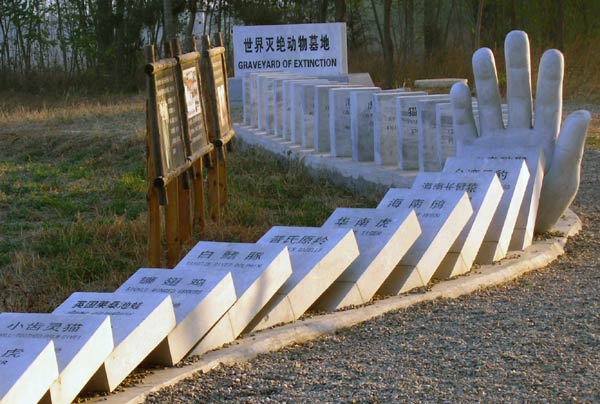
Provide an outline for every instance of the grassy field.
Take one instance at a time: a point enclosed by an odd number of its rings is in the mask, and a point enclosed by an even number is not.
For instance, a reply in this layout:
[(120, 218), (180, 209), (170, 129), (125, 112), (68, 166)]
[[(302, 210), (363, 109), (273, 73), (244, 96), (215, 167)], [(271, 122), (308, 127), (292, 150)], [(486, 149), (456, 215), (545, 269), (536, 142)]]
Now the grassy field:
[[(137, 269), (146, 265), (145, 136), (143, 97), (96, 98), (92, 101), (84, 99), (39, 99), (7, 94), (0, 103), (0, 286), (1, 294), (0, 311), (46, 312), (51, 310), (74, 291), (112, 291)], [(230, 202), (225, 211), (222, 226), (211, 226), (201, 238), (207, 240), (253, 242), (273, 225), (295, 225), (320, 226), (337, 206), (375, 206), (376, 200), (356, 196), (323, 180), (314, 180), (307, 176), (297, 161), (279, 162), (258, 152), (231, 153), (229, 160)]]
[[(138, 268), (146, 265), (145, 137), (143, 96), (81, 98), (68, 96), (55, 99), (8, 93), (0, 96), (0, 288), (1, 292), (0, 311), (46, 312), (51, 310), (74, 291), (112, 291)], [(200, 237), (204, 240), (254, 242), (273, 225), (293, 225), (320, 226), (336, 207), (375, 207), (377, 196), (365, 198), (333, 185), (324, 179), (311, 179), (297, 161), (280, 162), (258, 151), (248, 150), (231, 154), (229, 160), (230, 196), (221, 227), (212, 226)], [(600, 148), (597, 112), (586, 147)]]

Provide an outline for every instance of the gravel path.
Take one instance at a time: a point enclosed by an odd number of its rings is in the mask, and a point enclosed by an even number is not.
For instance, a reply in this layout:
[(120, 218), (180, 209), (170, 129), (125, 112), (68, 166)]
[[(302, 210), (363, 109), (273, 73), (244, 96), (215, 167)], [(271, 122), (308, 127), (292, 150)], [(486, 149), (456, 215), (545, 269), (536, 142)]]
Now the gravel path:
[(589, 151), (585, 156), (581, 189), (573, 208), (583, 221), (584, 230), (567, 244), (567, 254), (545, 269), (534, 272), (506, 285), (480, 291), (466, 297), (423, 304), (393, 313), (309, 343), (290, 347), (237, 366), (223, 367), (184, 381), (149, 397), (145, 403), (177, 403), (350, 402), (520, 402), (600, 402), (600, 302), (597, 295), (600, 285), (600, 189), (600, 151)]

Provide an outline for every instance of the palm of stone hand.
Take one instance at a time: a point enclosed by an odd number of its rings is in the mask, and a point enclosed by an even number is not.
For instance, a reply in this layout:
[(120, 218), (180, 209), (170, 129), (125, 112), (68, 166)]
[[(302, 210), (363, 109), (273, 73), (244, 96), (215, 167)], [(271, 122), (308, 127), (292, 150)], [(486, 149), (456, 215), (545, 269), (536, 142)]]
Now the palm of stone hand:
[(575, 198), (579, 185), (581, 163), (585, 138), (591, 115), (586, 111), (578, 111), (571, 114), (559, 129), (562, 112), (562, 86), (564, 67), (563, 56), (558, 50), (547, 50), (540, 61), (535, 104), (535, 117), (532, 110), (531, 74), (528, 37), (523, 31), (512, 31), (506, 37), (505, 50), (507, 82), (508, 128), (503, 126), (501, 106), (496, 69), (492, 52), (486, 48), (480, 49), (473, 54), (473, 70), (475, 78), (479, 112), (480, 132), (478, 136), (472, 111), (472, 101), (469, 88), (463, 82), (453, 85), (451, 96), (455, 133), (458, 139), (457, 156), (466, 154), (462, 149), (469, 145), (481, 146), (491, 150), (495, 148), (543, 148), (544, 181), (542, 187), (536, 224), (536, 232), (549, 231)]

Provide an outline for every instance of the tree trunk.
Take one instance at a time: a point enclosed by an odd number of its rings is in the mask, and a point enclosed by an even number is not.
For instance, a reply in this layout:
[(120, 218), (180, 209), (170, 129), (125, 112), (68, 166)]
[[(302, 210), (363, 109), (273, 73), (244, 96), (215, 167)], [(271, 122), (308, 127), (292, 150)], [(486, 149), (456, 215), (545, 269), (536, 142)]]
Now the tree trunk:
[(197, 0), (188, 0), (188, 8), (189, 16), (186, 24), (183, 48), (184, 53), (192, 50), (193, 46), (193, 29), (195, 24), (197, 11)]
[(176, 37), (176, 20), (173, 11), (173, 0), (163, 0), (163, 5), (164, 27), (163, 41), (165, 44), (169, 44), (171, 40)]
[(384, 54), (385, 76), (385, 84), (387, 88), (392, 88), (394, 85), (394, 49), (392, 40), (391, 23), (391, 6), (392, 0), (384, 0), (383, 21), (383, 48)]
[(327, 14), (329, 2), (328, 0), (321, 0), (319, 14), (319, 20), (320, 22), (325, 23), (327, 20)]
[(481, 28), (483, 15), (484, 5), (484, 0), (479, 0), (478, 7), (477, 17), (475, 31), (475, 39), (474, 48), (478, 50), (481, 46)]
[(346, 1), (344, 0), (335, 0), (335, 18), (336, 22), (346, 22), (347, 20), (346, 5)]

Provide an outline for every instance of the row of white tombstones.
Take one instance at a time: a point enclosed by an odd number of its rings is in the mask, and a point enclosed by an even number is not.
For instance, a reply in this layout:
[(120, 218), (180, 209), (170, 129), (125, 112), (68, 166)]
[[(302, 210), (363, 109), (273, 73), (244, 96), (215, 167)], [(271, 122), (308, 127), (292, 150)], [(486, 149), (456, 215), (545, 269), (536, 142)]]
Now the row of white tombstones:
[(499, 158), (448, 159), (441, 173), (419, 173), (411, 189), (390, 189), (376, 208), (337, 208), (321, 227), (273, 227), (256, 243), (199, 242), (174, 269), (140, 269), (113, 293), (79, 292), (73, 294), (51, 313), (0, 313), (0, 403), (70, 402), (82, 391), (112, 391), (140, 364), (172, 365), (189, 355), (199, 355), (233, 340), (241, 334), (296, 320), (309, 309), (331, 311), (368, 302), (377, 294), (381, 296), (396, 295), (428, 284), (432, 278), (444, 279), (468, 272), (475, 263), (488, 264), (503, 258), (509, 250), (521, 250), (531, 244), (541, 178), (536, 155)]
[[(403, 170), (440, 171), (447, 157), (456, 156), (456, 143), (454, 139), (449, 94), (430, 95), (422, 91), (413, 91), (403, 88), (384, 90), (378, 87), (347, 84), (348, 76), (314, 77), (299, 76), (289, 73), (276, 72), (272, 73), (251, 73), (243, 77), (244, 124), (289, 141), (293, 144), (338, 158), (350, 158), (354, 161), (371, 162), (379, 166), (396, 166)], [(473, 99), (473, 111), (476, 118), (478, 112), (476, 99)], [(506, 105), (503, 105), (503, 115), (506, 124), (507, 112)]]

